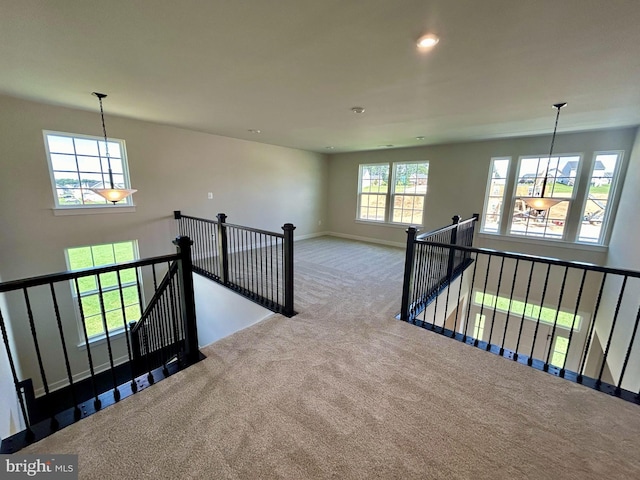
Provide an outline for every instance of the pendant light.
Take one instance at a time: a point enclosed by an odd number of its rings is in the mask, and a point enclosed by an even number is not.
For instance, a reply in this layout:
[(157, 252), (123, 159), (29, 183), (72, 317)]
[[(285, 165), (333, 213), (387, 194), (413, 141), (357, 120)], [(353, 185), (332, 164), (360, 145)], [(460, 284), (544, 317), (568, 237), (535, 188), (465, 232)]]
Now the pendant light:
[(552, 105), (557, 109), (555, 124), (552, 137), (548, 159), (547, 166), (542, 184), (542, 188), (539, 196), (523, 197), (519, 197), (525, 204), (528, 208), (535, 210), (539, 213), (549, 210), (552, 207), (561, 202), (565, 201), (565, 199), (558, 198), (544, 197), (546, 187), (548, 178), (549, 165), (553, 152), (559, 117), (561, 108), (567, 105), (566, 101)]
[(109, 178), (110, 188), (91, 188), (90, 190), (106, 199), (108, 201), (113, 203), (114, 205), (137, 191), (136, 189), (130, 189), (116, 188), (114, 187), (113, 176), (111, 166), (111, 161), (109, 153), (109, 149), (105, 124), (102, 100), (108, 96), (102, 93), (94, 92), (92, 94), (99, 99), (101, 118), (104, 137), (106, 158)]

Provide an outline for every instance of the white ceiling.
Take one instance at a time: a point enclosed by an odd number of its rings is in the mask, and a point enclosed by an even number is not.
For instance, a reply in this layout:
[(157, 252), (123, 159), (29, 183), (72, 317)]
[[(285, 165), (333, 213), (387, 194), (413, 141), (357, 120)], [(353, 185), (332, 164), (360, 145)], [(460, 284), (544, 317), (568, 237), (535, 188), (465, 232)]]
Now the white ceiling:
[[(113, 0), (0, 0), (0, 94), (95, 111), (98, 103), (91, 91), (107, 92), (106, 113), (239, 138), (327, 153), (375, 149), (391, 144), (398, 147), (551, 132), (554, 118), (553, 102), (569, 102), (561, 115), (559, 132), (640, 124), (640, 0)], [(427, 31), (440, 35), (440, 43), (430, 52), (418, 52), (414, 41)], [(355, 115), (350, 110), (354, 105), (367, 108), (363, 115)]]

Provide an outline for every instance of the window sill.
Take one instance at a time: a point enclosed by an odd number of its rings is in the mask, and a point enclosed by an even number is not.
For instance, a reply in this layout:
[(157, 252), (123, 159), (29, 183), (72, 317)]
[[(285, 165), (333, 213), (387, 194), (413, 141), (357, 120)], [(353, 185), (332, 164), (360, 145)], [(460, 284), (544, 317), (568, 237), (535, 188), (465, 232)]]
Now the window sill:
[[(100, 334), (89, 338), (88, 342), (92, 348), (99, 345), (106, 344), (106, 334)], [(122, 338), (125, 333), (125, 327), (120, 327), (109, 332), (109, 338), (110, 342), (118, 338)], [(77, 346), (81, 350), (86, 350), (87, 346), (86, 342), (83, 341), (77, 344)]]
[(393, 228), (400, 229), (406, 229), (412, 226), (419, 229), (423, 225), (409, 224), (399, 224), (395, 223), (381, 222), (362, 220), (356, 219), (354, 223), (373, 226), (377, 226)]
[(503, 235), (495, 233), (478, 232), (477, 236), (481, 238), (500, 241), (536, 245), (541, 245), (560, 248), (598, 252), (608, 252), (608, 246), (595, 244), (569, 242), (560, 240), (556, 240), (512, 235)]
[(97, 214), (122, 213), (132, 213), (136, 211), (136, 205), (100, 205), (98, 206), (68, 207), (55, 207), (52, 209), (54, 216), (84, 215)]

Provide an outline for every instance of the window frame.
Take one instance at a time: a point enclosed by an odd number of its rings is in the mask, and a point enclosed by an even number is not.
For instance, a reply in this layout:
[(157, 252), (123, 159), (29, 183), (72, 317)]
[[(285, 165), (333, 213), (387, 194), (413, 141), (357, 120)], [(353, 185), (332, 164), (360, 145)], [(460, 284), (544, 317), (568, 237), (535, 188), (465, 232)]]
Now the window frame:
[[(513, 188), (511, 197), (510, 208), (508, 214), (507, 233), (510, 237), (557, 242), (571, 242), (567, 238), (571, 229), (570, 222), (572, 211), (575, 206), (578, 191), (580, 187), (584, 165), (584, 155), (581, 153), (562, 153), (560, 154), (554, 154), (551, 159), (558, 158), (558, 167), (562, 159), (567, 157), (571, 158), (578, 157), (578, 164), (574, 183), (570, 197), (553, 197), (556, 198), (562, 198), (564, 202), (568, 202), (567, 212), (565, 218), (563, 231), (561, 237), (545, 236), (546, 232), (542, 235), (532, 235), (525, 233), (516, 233), (512, 232), (514, 213), (516, 202), (519, 196), (516, 195), (518, 182), (520, 177), (520, 169), (524, 160), (533, 159), (544, 159), (549, 158), (549, 154), (543, 155), (523, 155), (519, 156), (514, 178), (511, 182)], [(558, 178), (556, 174), (554, 181)], [(534, 181), (534, 191), (536, 184)]]
[[(98, 247), (111, 246), (115, 260), (115, 245), (127, 243), (131, 244), (133, 256), (133, 262), (140, 259), (137, 240), (124, 240), (106, 243), (68, 247), (64, 249), (66, 263), (68, 271), (78, 271), (87, 268), (103, 267), (117, 264), (123, 262), (115, 261), (112, 263), (108, 263), (96, 265), (92, 250), (92, 266), (75, 269), (71, 267), (71, 260), (70, 251), (80, 249), (87, 248), (91, 249)], [(76, 291), (75, 280), (70, 280), (71, 296), (73, 301), (79, 338), (79, 346), (85, 345), (84, 329), (82, 324), (83, 316), (80, 311), (79, 303), (82, 298), (97, 295), (99, 299), (100, 290), (97, 287), (97, 276), (94, 274), (96, 288), (81, 292)], [(107, 293), (120, 291), (132, 287), (137, 288), (137, 303), (140, 316), (142, 311), (144, 291), (141, 277), (137, 273), (135, 279), (127, 282), (123, 282), (119, 285), (103, 286), (102, 289), (103, 296)], [(100, 315), (103, 328), (101, 332), (90, 334), (87, 330), (87, 338), (89, 343), (93, 343), (101, 341), (106, 338), (106, 334), (104, 330), (104, 324), (105, 320), (103, 315), (102, 308), (98, 314), (87, 316), (83, 306), (83, 311), (85, 323), (88, 317)], [(124, 324), (107, 330), (110, 337), (122, 334), (126, 332)], [(110, 311), (120, 310), (124, 307), (121, 305), (115, 309), (106, 310), (106, 306), (104, 313), (105, 317)], [(125, 309), (130, 306), (135, 304), (124, 305)], [(127, 319), (127, 324), (130, 320), (131, 319)]]
[[(84, 203), (84, 199), (80, 198), (83, 203), (75, 204), (65, 204), (61, 203), (55, 177), (56, 172), (67, 171), (65, 170), (54, 170), (52, 158), (52, 154), (58, 154), (73, 155), (76, 162), (76, 168), (75, 173), (79, 176), (82, 172), (79, 167), (77, 161), (77, 157), (92, 157), (92, 155), (84, 155), (78, 154), (74, 144), (74, 154), (66, 153), (51, 152), (48, 137), (51, 136), (71, 138), (73, 140), (87, 140), (96, 141), (99, 149), (98, 154), (98, 158), (100, 162), (101, 168), (100, 174), (104, 177), (109, 173), (102, 168), (102, 161), (106, 158), (101, 151), (100, 145), (104, 145), (104, 137), (90, 135), (48, 130), (43, 130), (43, 139), (54, 201), (54, 210), (63, 211), (84, 210), (86, 214), (91, 210), (109, 209), (118, 208), (130, 208), (135, 206), (131, 195), (127, 197), (114, 205), (109, 202), (105, 199), (103, 203)], [(124, 188), (131, 189), (131, 184), (125, 140), (109, 137), (107, 142), (119, 145), (120, 155), (119, 159), (122, 165), (122, 172)], [(86, 173), (99, 173), (97, 172), (83, 172)], [(104, 186), (108, 189), (108, 184)], [(84, 188), (81, 184), (80, 189)], [(118, 171), (117, 175), (121, 175)]]
[[(505, 208), (505, 201), (507, 194), (510, 189), (510, 179), (512, 162), (512, 158), (509, 156), (500, 156), (496, 157), (491, 157), (489, 172), (485, 189), (485, 196), (480, 231), (486, 233), (495, 234), (499, 234), (504, 223)], [(502, 196), (500, 214), (499, 212), (497, 222), (498, 224), (497, 231), (485, 231), (486, 219), (489, 214), (487, 211), (489, 207), (490, 198), (499, 198), (496, 196), (492, 196), (490, 190), (492, 185), (494, 166), (496, 161), (507, 161), (507, 165), (506, 174), (504, 180), (505, 184), (503, 189)]]
[[(369, 222), (379, 224), (385, 224), (388, 217), (389, 203), (389, 193), (391, 177), (391, 170), (389, 162), (381, 162), (377, 163), (367, 163), (359, 165), (358, 176), (357, 208), (356, 213), (356, 221)], [(367, 192), (366, 195), (375, 195), (384, 197), (384, 219), (380, 220), (368, 218), (362, 218), (360, 217), (362, 206), (362, 197), (365, 193), (362, 191), (363, 183), (363, 173), (365, 168), (373, 166), (385, 166), (389, 168), (387, 186), (387, 191), (384, 193), (373, 193)]]
[[(484, 198), (482, 221), (479, 234), (490, 236), (498, 236), (507, 238), (511, 241), (556, 244), (568, 244), (575, 245), (579, 248), (606, 248), (611, 234), (611, 227), (617, 211), (621, 192), (620, 185), (620, 178), (626, 167), (627, 163), (624, 150), (618, 149), (596, 150), (584, 153), (556, 153), (551, 157), (561, 159), (569, 157), (579, 157), (579, 162), (575, 178), (571, 197), (567, 197), (564, 201), (568, 203), (563, 233), (561, 238), (548, 237), (511, 232), (516, 204), (518, 182), (522, 160), (534, 158), (545, 159), (549, 155), (520, 155), (516, 164), (513, 158), (506, 156), (491, 156)], [(580, 235), (585, 207), (588, 201), (589, 191), (594, 174), (597, 160), (600, 155), (617, 155), (615, 170), (611, 176), (609, 195), (607, 199), (607, 206), (603, 216), (602, 224), (597, 242), (580, 239)], [(501, 214), (497, 231), (485, 229), (494, 160), (509, 160), (507, 178), (503, 194)]]
[[(425, 164), (428, 172), (430, 162), (427, 160), (413, 160), (411, 161), (381, 162), (361, 163), (358, 167), (358, 181), (356, 209), (356, 217), (355, 221), (365, 223), (398, 227), (404, 227), (412, 225), (419, 226), (423, 226), (426, 209), (426, 201), (428, 192), (429, 172), (427, 175), (424, 194), (412, 193), (396, 193), (396, 176), (397, 166), (402, 165)], [(387, 192), (383, 193), (373, 193), (373, 194), (386, 197), (384, 203), (385, 207), (383, 220), (379, 220), (366, 218), (361, 218), (363, 174), (364, 168), (370, 166), (386, 166), (388, 170)], [(423, 199), (422, 217), (420, 223), (409, 223), (393, 221), (394, 215), (394, 204), (396, 195), (420, 197)], [(418, 181), (418, 177), (416, 177), (416, 182)]]
[(593, 159), (584, 194), (580, 207), (580, 218), (583, 218), (588, 200), (589, 192), (592, 182), (598, 156), (603, 155), (617, 155), (615, 170), (611, 179), (610, 184), (609, 196), (607, 200), (607, 207), (604, 213), (599, 236), (598, 242), (580, 241), (580, 235), (581, 225), (578, 226), (576, 234), (576, 243), (587, 245), (605, 245), (609, 242), (611, 231), (612, 221), (617, 211), (621, 190), (619, 182), (625, 159), (623, 150), (599, 150), (593, 152)]

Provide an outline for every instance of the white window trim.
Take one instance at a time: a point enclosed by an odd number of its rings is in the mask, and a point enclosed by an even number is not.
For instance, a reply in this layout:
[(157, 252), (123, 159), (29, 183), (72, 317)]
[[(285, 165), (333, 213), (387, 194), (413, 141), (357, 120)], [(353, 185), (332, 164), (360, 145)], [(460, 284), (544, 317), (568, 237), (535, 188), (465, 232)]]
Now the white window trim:
[[(81, 295), (76, 291), (74, 280), (70, 280), (71, 295), (74, 307), (78, 332), (78, 340), (77, 347), (81, 349), (86, 349), (87, 342), (85, 341), (84, 332), (79, 306), (79, 298), (86, 295), (94, 295), (100, 292), (97, 289), (90, 292), (85, 292)], [(70, 262), (68, 252), (69, 249), (78, 248), (87, 248), (103, 245), (112, 245), (115, 243), (120, 243), (131, 242), (133, 247), (134, 261), (140, 259), (137, 240), (124, 240), (109, 243), (90, 245), (82, 245), (65, 248), (64, 252), (66, 264), (69, 271), (73, 271), (70, 266)], [(122, 288), (136, 286), (141, 297), (139, 301), (143, 302), (139, 305), (141, 312), (144, 304), (144, 291), (142, 284), (142, 278), (139, 277), (139, 281), (128, 282), (121, 285)], [(104, 332), (93, 335), (88, 335), (88, 343), (91, 345), (98, 345), (106, 342), (106, 335)], [(121, 336), (125, 331), (124, 325), (108, 331), (110, 339)], [(102, 289), (103, 293), (109, 291), (119, 290), (119, 287), (106, 287)], [(97, 268), (115, 264), (102, 265)]]
[[(485, 196), (481, 219), (481, 225), (480, 232), (493, 235), (499, 235), (502, 230), (505, 206), (505, 202), (506, 196), (510, 187), (509, 183), (511, 172), (512, 158), (509, 156), (499, 156), (497, 157), (491, 157), (489, 173), (485, 187)], [(489, 193), (492, 182), (492, 175), (495, 161), (502, 161), (507, 160), (508, 162), (507, 170), (505, 178), (505, 185), (503, 190), (502, 205), (499, 222), (498, 232), (484, 232), (486, 218), (490, 195)]]
[(571, 197), (562, 197), (564, 201), (569, 202), (565, 219), (565, 227), (561, 238), (547, 237), (540, 237), (532, 235), (513, 233), (511, 231), (513, 223), (513, 212), (515, 208), (517, 184), (520, 168), (523, 160), (535, 158), (541, 159), (549, 156), (548, 154), (536, 155), (523, 155), (518, 158), (517, 167), (513, 179), (510, 178), (513, 187), (508, 214), (508, 220), (505, 234), (511, 238), (526, 238), (532, 240), (538, 239), (548, 241), (567, 242), (567, 236), (570, 229), (569, 222), (572, 212), (575, 207), (577, 191), (580, 187), (584, 162), (584, 157), (583, 153), (558, 153), (551, 156), (560, 159), (564, 157), (579, 157), (578, 164), (578, 168), (576, 172), (576, 180), (573, 187)]
[[(355, 223), (359, 223), (371, 225), (376, 225), (400, 228), (404, 228), (411, 226), (422, 227), (424, 224), (424, 218), (426, 211), (426, 201), (428, 190), (428, 180), (429, 176), (427, 176), (427, 191), (424, 195), (416, 194), (407, 194), (407, 196), (416, 196), (424, 198), (424, 206), (422, 214), (422, 220), (420, 224), (399, 222), (393, 222), (393, 200), (395, 196), (395, 171), (396, 165), (415, 164), (420, 164), (425, 163), (429, 165), (429, 160), (413, 160), (411, 161), (385, 162), (367, 163), (362, 163), (358, 165), (358, 176), (357, 203)], [(385, 220), (381, 220), (363, 219), (359, 217), (361, 208), (362, 184), (362, 166), (384, 165), (389, 167), (389, 177), (387, 193), (378, 195), (385, 195)]]
[[(508, 156), (499, 156), (491, 157), (491, 162), (485, 190), (481, 229), (477, 234), (486, 238), (499, 238), (506, 241), (512, 242), (554, 246), (602, 252), (608, 250), (608, 243), (610, 239), (613, 220), (616, 214), (621, 194), (620, 179), (627, 166), (627, 161), (624, 150), (617, 149), (593, 151), (590, 159), (583, 153), (556, 153), (552, 156), (561, 158), (575, 156), (580, 157), (574, 188), (567, 213), (566, 221), (567, 227), (564, 231), (562, 239), (558, 238), (547, 238), (511, 233), (513, 211), (515, 207), (517, 179), (521, 161), (527, 158), (546, 158), (549, 154), (539, 155), (532, 154), (519, 156), (516, 169), (512, 168), (513, 159)], [(611, 191), (598, 242), (579, 241), (581, 220), (588, 197), (591, 177), (598, 155), (617, 154), (618, 158), (614, 175), (611, 181)], [(503, 205), (498, 232), (484, 231), (485, 216), (487, 211), (493, 161), (509, 159), (509, 163), (503, 201)], [(570, 232), (574, 239), (567, 238)]]
[[(47, 130), (43, 130), (43, 139), (54, 201), (54, 206), (52, 210), (55, 216), (68, 215), (99, 214), (112, 212), (125, 213), (135, 212), (135, 206), (132, 195), (126, 198), (126, 203), (118, 205), (102, 204), (80, 205), (61, 205), (57, 193), (57, 189), (49, 145), (47, 138), (48, 135), (67, 137), (101, 141), (104, 142), (104, 137), (82, 134)], [(131, 188), (130, 175), (128, 165), (128, 160), (125, 140), (109, 137), (108, 141), (120, 144), (120, 150), (125, 188)]]
[[(576, 243), (584, 245), (608, 245), (610, 238), (612, 226), (611, 220), (615, 217), (619, 202), (621, 190), (619, 187), (619, 180), (625, 159), (623, 150), (603, 150), (603, 151), (593, 151), (593, 159), (589, 176), (589, 180), (592, 177), (596, 160), (599, 155), (607, 155), (612, 154), (619, 155), (613, 177), (610, 184), (610, 195), (607, 201), (608, 205), (603, 219), (600, 233), (600, 237), (597, 242), (579, 241), (580, 227), (576, 233)], [(584, 215), (584, 211), (588, 200), (590, 181), (585, 190), (582, 200), (580, 212), (580, 216)]]

